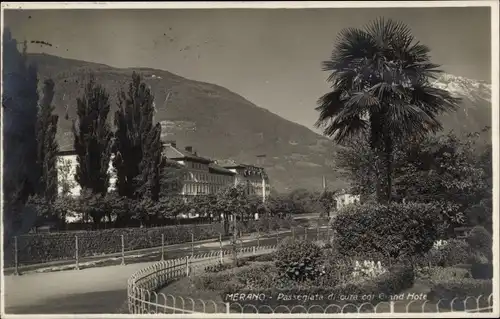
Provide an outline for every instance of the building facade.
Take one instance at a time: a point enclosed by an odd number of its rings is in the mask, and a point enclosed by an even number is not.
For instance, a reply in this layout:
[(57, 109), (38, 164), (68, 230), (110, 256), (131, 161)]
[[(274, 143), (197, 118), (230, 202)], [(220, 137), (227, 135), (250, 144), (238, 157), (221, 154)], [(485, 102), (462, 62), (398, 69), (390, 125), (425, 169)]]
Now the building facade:
[[(65, 193), (72, 196), (79, 196), (81, 192), (81, 188), (75, 178), (77, 163), (77, 156), (76, 151), (72, 150), (65, 151), (60, 151), (58, 154), (56, 163), (58, 179), (58, 194)], [(108, 169), (110, 176), (109, 186), (108, 191), (111, 191), (115, 189), (116, 178), (114, 172), (111, 161), (110, 161)]]
[[(169, 141), (164, 145), (163, 155), (167, 160), (175, 161), (183, 171), (181, 195), (186, 197), (202, 195), (214, 194), (227, 187), (243, 183), (248, 185), (248, 193), (257, 195), (262, 197), (263, 201), (268, 197), (270, 192), (269, 179), (263, 168), (250, 165), (238, 164), (231, 162), (219, 162), (200, 156), (190, 146), (186, 146), (184, 149), (178, 148), (175, 141)], [(75, 177), (77, 162), (77, 156), (75, 151), (60, 151), (57, 162), (58, 172), (58, 189), (59, 193), (66, 192), (74, 196), (78, 196), (81, 191), (80, 185), (76, 182)], [(109, 192), (115, 189), (116, 175), (110, 160), (109, 168), (110, 178)]]
[(164, 155), (167, 159), (176, 161), (184, 171), (183, 175), (181, 195), (188, 197), (192, 196), (214, 194), (224, 188), (234, 184), (235, 174), (234, 172), (218, 165), (212, 160), (200, 156), (194, 151), (192, 147), (188, 146), (183, 149), (178, 148), (175, 141), (169, 141), (165, 146), (164, 151)]
[(347, 206), (352, 204), (359, 203), (360, 201), (360, 195), (356, 195), (345, 193), (347, 192), (342, 191), (341, 193), (335, 196), (335, 207), (337, 211)]
[(231, 171), (235, 174), (234, 185), (244, 184), (248, 186), (247, 187), (248, 194), (252, 195), (256, 195), (262, 198), (263, 203), (268, 198), (270, 193), (270, 189), (269, 178), (264, 169), (264, 168), (251, 165), (242, 164), (238, 164), (234, 162), (228, 162), (222, 163), (221, 161), (220, 165), (227, 169)]

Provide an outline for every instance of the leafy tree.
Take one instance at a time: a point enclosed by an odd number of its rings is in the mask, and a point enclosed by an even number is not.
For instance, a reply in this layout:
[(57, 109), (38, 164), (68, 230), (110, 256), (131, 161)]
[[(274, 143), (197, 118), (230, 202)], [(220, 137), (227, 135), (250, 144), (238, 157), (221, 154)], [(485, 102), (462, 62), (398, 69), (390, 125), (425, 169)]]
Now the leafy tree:
[(187, 214), (192, 208), (192, 204), (181, 196), (175, 195), (176, 196), (162, 197), (159, 203), (163, 219), (175, 218), (182, 214)]
[(120, 196), (116, 191), (112, 191), (107, 193), (105, 197), (106, 205), (106, 210), (105, 214), (110, 221), (115, 217), (114, 226), (119, 227), (127, 226), (132, 218), (131, 213), (134, 209), (134, 204), (132, 200), (124, 196)]
[[(252, 203), (247, 191), (247, 185), (243, 184), (237, 184), (239, 185), (228, 187), (217, 193), (217, 198), (216, 205), (214, 208), (214, 213), (223, 216), (224, 229), (226, 236), (229, 232), (230, 228), (232, 228), (233, 238), (232, 242), (233, 252), (233, 264), (237, 266), (237, 256), (236, 247), (237, 235), (242, 228), (241, 225), (241, 221), (243, 221), (245, 215), (251, 214), (252, 210)], [(233, 221), (231, 226), (229, 222), (229, 216), (232, 216)], [(240, 223), (236, 222), (239, 217)]]
[(183, 185), (183, 177), (186, 171), (181, 165), (174, 161), (166, 159), (163, 164), (161, 168), (160, 185), (160, 197), (162, 198), (171, 196), (175, 196), (181, 193)]
[(110, 108), (109, 95), (102, 86), (96, 84), (94, 77), (92, 75), (85, 87), (82, 97), (77, 98), (77, 120), (73, 122), (74, 146), (77, 155), (76, 180), (83, 189), (91, 190), (92, 193), (104, 195), (107, 191), (109, 186), (109, 166), (111, 150), (112, 133), (107, 119)]
[[(481, 225), (491, 230), (492, 220), (492, 177), (491, 144), (482, 145), (477, 142), (484, 140), (480, 137), (488, 131), (487, 127), (484, 131), (461, 137), (456, 135), (452, 132), (435, 136), (431, 135), (421, 139), (412, 139), (395, 147), (394, 158), (394, 199), (398, 201), (413, 201), (427, 203), (431, 203), (439, 208), (445, 217), (445, 229), (449, 226), (457, 226), (465, 223), (469, 225)], [(368, 144), (358, 140), (341, 149), (337, 155), (336, 162), (339, 167), (344, 170), (351, 181), (353, 189), (367, 199), (375, 192), (373, 187), (375, 176), (373, 163), (370, 159), (374, 156)]]
[(290, 215), (294, 215), (299, 214), (304, 212), (304, 207), (301, 203), (285, 195), (279, 195), (277, 196), (270, 197), (267, 203), (271, 215), (277, 216), (281, 218)]
[(143, 145), (143, 157), (139, 166), (140, 167), (139, 184), (138, 191), (141, 197), (145, 196), (156, 202), (159, 200), (161, 189), (162, 172), (166, 162), (162, 155), (163, 145), (160, 139), (161, 135), (161, 126), (158, 122), (148, 133), (145, 142)]
[(323, 69), (332, 73), (327, 80), (332, 83), (332, 91), (319, 98), (317, 109), (320, 113), (316, 126), (324, 128), (324, 134), (331, 137), (337, 142), (342, 142), (355, 135), (366, 134), (369, 138), (369, 144), (375, 155), (376, 194), (379, 201), (390, 201), (392, 194), (392, 178), (394, 145), (402, 138), (410, 136), (418, 137), (442, 129), (437, 117), (443, 112), (456, 109), (458, 100), (452, 97), (447, 91), (433, 87), (430, 82), (440, 70), (436, 69), (438, 65), (431, 63), (429, 54), (430, 50), (427, 46), (416, 42), (409, 28), (402, 23), (391, 20), (378, 19), (361, 29), (348, 28), (341, 31), (330, 59), (323, 63)]
[(36, 212), (31, 208), (24, 205), (29, 196), (34, 194), (40, 177), (36, 161), (36, 135), (35, 131), (37, 115), (38, 93), (37, 88), (38, 84), (37, 71), (36, 67), (27, 62), (27, 46), (26, 41), (21, 54), (18, 50), (18, 42), (13, 38), (9, 29), (5, 29), (3, 36), (3, 64), (2, 68), (3, 80), (3, 94), (2, 99), (3, 115), (2, 119), (3, 139), (3, 172), (2, 177), (4, 201), (3, 214), (4, 218), (3, 222), (5, 234), (7, 241), (18, 233), (28, 232), (36, 222)]
[(158, 155), (161, 144), (159, 140), (161, 127), (153, 124), (154, 98), (150, 90), (138, 74), (134, 72), (126, 94), (123, 90), (119, 93), (118, 109), (115, 115), (116, 137), (113, 150), (114, 156), (113, 164), (117, 172), (117, 189), (120, 195), (136, 199), (141, 193), (148, 192), (151, 197), (155, 199), (158, 195), (159, 175), (161, 157)]
[(73, 198), (69, 196), (60, 196), (51, 201), (41, 195), (36, 194), (28, 198), (27, 206), (36, 211), (37, 215), (36, 223), (32, 226), (36, 228), (42, 226), (48, 222), (56, 225), (60, 229), (65, 229), (66, 221), (67, 217), (72, 215), (73, 211), (77, 208), (77, 201)]
[(37, 161), (40, 171), (40, 180), (38, 193), (45, 197), (48, 201), (54, 201), (57, 195), (57, 169), (56, 165), (58, 149), (58, 145), (56, 139), (58, 116), (54, 114), (54, 106), (51, 104), (54, 96), (54, 82), (50, 79), (44, 80), (43, 95), (38, 112), (37, 127)]
[(95, 193), (90, 189), (83, 188), (76, 200), (77, 205), (74, 210), (81, 216), (84, 222), (92, 221), (95, 227), (98, 227), (101, 223), (108, 209), (105, 194), (101, 193)]
[(221, 215), (215, 212), (217, 203), (217, 198), (215, 194), (209, 194), (205, 195), (201, 195), (195, 196), (189, 201), (189, 205), (193, 211), (201, 216), (207, 216), (211, 218), (212, 221), (215, 217), (215, 221), (222, 222)]

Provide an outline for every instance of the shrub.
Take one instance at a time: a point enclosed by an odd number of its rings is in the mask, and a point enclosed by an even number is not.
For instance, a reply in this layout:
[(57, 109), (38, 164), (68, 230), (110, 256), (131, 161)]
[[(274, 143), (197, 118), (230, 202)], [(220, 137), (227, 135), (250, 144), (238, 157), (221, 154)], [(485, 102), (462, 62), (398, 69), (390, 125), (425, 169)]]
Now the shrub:
[(296, 281), (313, 280), (318, 277), (321, 273), (320, 267), (321, 251), (320, 247), (313, 243), (301, 240), (295, 240), (288, 238), (280, 243), (277, 250), (275, 263), (277, 268), (281, 273), (283, 275), (291, 279)]
[(422, 279), (427, 279), (433, 281), (442, 281), (468, 278), (472, 277), (468, 269), (461, 268), (455, 267), (423, 267), (419, 272), (419, 277)]
[(218, 264), (214, 265), (210, 265), (205, 267), (204, 270), (205, 272), (210, 273), (214, 273), (223, 271), (232, 267), (228, 264), (224, 264), (220, 262)]
[(481, 304), (478, 306), (483, 307), (487, 305), (488, 296), (492, 293), (492, 280), (481, 280), (466, 278), (463, 279), (459, 279), (438, 281), (433, 281), (431, 289), (427, 296), (430, 301), (435, 302), (439, 302), (441, 299), (443, 304), (447, 304), (445, 301), (449, 302), (456, 297), (458, 301), (453, 304), (455, 310), (460, 310), (457, 306), (463, 306), (463, 301), (467, 299), (467, 297), (476, 297), (483, 296), (480, 300)]
[(245, 262), (265, 262), (274, 261), (275, 259), (275, 253), (269, 253), (267, 254), (258, 255), (254, 256), (250, 256), (239, 259), (240, 261)]
[(469, 235), (466, 239), (469, 245), (474, 251), (478, 251), (483, 255), (491, 262), (493, 253), (492, 248), (492, 236), (484, 227), (480, 226), (475, 226), (471, 231)]
[(254, 265), (247, 265), (240, 267), (223, 270), (219, 272), (213, 272), (200, 275), (192, 278), (192, 282), (196, 288), (201, 289), (219, 291), (237, 291), (243, 288), (247, 285), (266, 284), (268, 281), (271, 286), (273, 282), (269, 280), (277, 273), (272, 264), (262, 265), (264, 264)]
[(433, 266), (446, 267), (450, 267), (459, 264), (469, 263), (471, 258), (471, 249), (465, 241), (456, 239), (452, 239), (443, 245), (438, 247), (433, 247), (429, 252), (425, 254), (423, 259), (423, 263), (429, 263)]
[(238, 280), (245, 288), (250, 289), (263, 289), (274, 287), (280, 280), (280, 276), (275, 266), (271, 263), (267, 263), (265, 264), (255, 264), (249, 267), (238, 273)]
[(354, 270), (354, 262), (345, 258), (344, 256), (339, 255), (338, 250), (334, 247), (329, 244), (322, 247), (322, 260), (321, 262), (322, 266), (323, 274), (316, 279), (315, 284), (318, 286), (332, 287), (344, 282), (349, 278), (350, 278)]
[(481, 264), (477, 263), (479, 264), (472, 264), (471, 269), (471, 273), (473, 278), (476, 279), (492, 279), (493, 277), (493, 265), (491, 264)]
[(342, 209), (332, 223), (336, 244), (341, 254), (345, 256), (360, 256), (364, 259), (379, 260), (390, 258), (394, 260), (409, 260), (415, 256), (424, 254), (432, 248), (433, 244), (438, 237), (438, 232), (435, 225), (438, 212), (434, 206), (427, 204), (410, 203), (406, 204), (392, 203), (388, 205), (375, 204), (371, 205), (356, 205), (348, 206)]

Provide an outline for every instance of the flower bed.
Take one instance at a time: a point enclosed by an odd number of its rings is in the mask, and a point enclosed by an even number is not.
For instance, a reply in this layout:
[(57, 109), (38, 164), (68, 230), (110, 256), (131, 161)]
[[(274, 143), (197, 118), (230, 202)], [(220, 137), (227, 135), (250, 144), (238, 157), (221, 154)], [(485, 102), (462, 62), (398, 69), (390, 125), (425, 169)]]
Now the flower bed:
[[(256, 262), (242, 267), (230, 269), (216, 273), (207, 273), (196, 277), (191, 280), (197, 289), (218, 291), (223, 301), (232, 303), (235, 311), (244, 305), (252, 305), (258, 307), (265, 305), (274, 308), (281, 306), (294, 306), (298, 304), (305, 306), (335, 304), (340, 306), (347, 303), (359, 305), (368, 302), (376, 304), (382, 301), (387, 301), (390, 295), (394, 295), (413, 285), (414, 275), (411, 269), (399, 267), (394, 267), (376, 277), (355, 282), (341, 284), (334, 286), (318, 286), (321, 281), (303, 282), (299, 283), (283, 279), (272, 262)], [(257, 300), (248, 296), (260, 296)], [(370, 296), (368, 301), (364, 296)]]
[[(61, 260), (74, 259), (76, 254), (75, 236), (78, 236), (78, 253), (79, 257), (93, 256), (106, 254), (119, 253), (122, 249), (121, 236), (124, 235), (124, 247), (126, 251), (157, 247), (161, 246), (163, 233), (166, 245), (190, 242), (193, 234), (195, 241), (213, 238), (217, 238), (223, 230), (219, 224), (208, 224), (206, 225), (192, 225), (149, 228), (133, 228), (100, 230), (100, 231), (37, 234), (19, 236), (18, 241), (18, 261), (20, 265), (26, 265)], [(9, 247), (5, 252), (5, 267), (14, 267), (14, 247)]]

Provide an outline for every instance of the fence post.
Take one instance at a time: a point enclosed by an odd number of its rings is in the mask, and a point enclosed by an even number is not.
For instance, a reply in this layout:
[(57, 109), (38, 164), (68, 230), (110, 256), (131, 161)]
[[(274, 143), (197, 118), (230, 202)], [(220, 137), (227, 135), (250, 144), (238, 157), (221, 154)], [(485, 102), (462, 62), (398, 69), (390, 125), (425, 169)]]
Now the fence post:
[(194, 255), (194, 233), (192, 233), (191, 236), (191, 257), (195, 256)]
[(189, 257), (186, 256), (185, 259), (186, 272), (186, 276), (189, 276)]
[(79, 236), (75, 235), (75, 263), (76, 261), (75, 269), (78, 270), (79, 270), (79, 244), (78, 237)]
[(394, 302), (392, 299), (389, 303), (390, 307), (390, 313), (394, 313)]
[(18, 264), (18, 238), (16, 235), (14, 238), (14, 258), (15, 266), (14, 275), (19, 275)]
[(307, 227), (304, 227), (304, 240), (307, 240)]
[(222, 264), (223, 260), (223, 250), (222, 241), (222, 237), (221, 233), (219, 233), (219, 237), (220, 253), (220, 261)]
[(253, 255), (257, 254), (256, 253), (256, 249), (254, 245), (253, 247)]
[(230, 314), (230, 303), (228, 302), (226, 302), (226, 313), (229, 314)]
[(125, 245), (124, 236), (122, 233), (121, 238), (121, 250), (122, 256), (121, 265), (125, 265)]
[(161, 236), (161, 261), (164, 261), (165, 257), (164, 259), (164, 243), (165, 245), (164, 241), (165, 237), (163, 233)]

